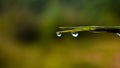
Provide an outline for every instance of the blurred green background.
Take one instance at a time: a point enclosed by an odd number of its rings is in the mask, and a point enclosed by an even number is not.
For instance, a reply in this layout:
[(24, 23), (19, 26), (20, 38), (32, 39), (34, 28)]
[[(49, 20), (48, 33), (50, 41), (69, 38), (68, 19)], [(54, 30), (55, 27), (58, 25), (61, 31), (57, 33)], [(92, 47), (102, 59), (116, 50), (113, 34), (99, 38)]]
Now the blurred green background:
[(80, 33), (79, 37), (75, 38), (74, 38), (68, 33), (64, 34), (61, 38), (58, 38), (55, 33), (60, 30), (57, 28), (61, 26), (67, 27), (82, 26), (90, 26), (94, 25), (99, 26), (111, 26), (120, 25), (120, 0), (0, 0), (0, 68), (120, 68), (120, 37), (119, 37), (115, 34), (105, 33), (95, 34), (87, 32), (80, 32)]

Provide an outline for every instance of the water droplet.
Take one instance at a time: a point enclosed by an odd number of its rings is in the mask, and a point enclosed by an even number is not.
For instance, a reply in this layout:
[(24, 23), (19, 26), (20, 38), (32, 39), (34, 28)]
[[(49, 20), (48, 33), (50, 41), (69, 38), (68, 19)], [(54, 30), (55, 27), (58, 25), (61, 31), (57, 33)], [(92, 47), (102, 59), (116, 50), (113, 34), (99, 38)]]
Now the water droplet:
[(119, 36), (120, 36), (120, 33), (115, 33)]
[(71, 33), (73, 37), (78, 37), (79, 33)]
[(63, 36), (62, 35), (62, 33), (60, 32), (56, 32), (56, 35), (59, 37)]

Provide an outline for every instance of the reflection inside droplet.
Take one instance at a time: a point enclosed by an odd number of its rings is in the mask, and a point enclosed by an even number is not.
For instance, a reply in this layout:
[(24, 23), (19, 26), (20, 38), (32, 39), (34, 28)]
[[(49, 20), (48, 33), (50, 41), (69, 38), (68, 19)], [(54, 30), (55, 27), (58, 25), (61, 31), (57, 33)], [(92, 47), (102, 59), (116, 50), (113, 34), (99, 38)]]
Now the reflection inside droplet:
[(78, 37), (79, 33), (71, 33), (73, 37)]
[(59, 37), (63, 36), (62, 35), (62, 33), (60, 32), (56, 32), (56, 35)]
[(120, 36), (120, 33), (115, 33), (119, 36)]

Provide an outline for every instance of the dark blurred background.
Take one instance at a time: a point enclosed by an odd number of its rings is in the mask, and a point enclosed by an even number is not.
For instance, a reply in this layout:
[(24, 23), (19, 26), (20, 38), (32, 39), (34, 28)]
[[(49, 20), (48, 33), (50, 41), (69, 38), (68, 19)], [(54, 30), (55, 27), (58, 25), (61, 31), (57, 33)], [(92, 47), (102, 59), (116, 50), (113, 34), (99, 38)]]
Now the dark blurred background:
[(61, 29), (57, 28), (62, 26), (67, 27), (88, 26), (119, 26), (120, 24), (120, 0), (0, 0), (0, 68), (120, 68), (120, 37), (115, 34), (105, 33), (100, 33), (96, 34), (87, 32), (80, 32), (79, 37), (75, 38), (73, 38), (70, 34), (70, 33), (63, 34), (62, 38), (57, 37), (55, 33)]

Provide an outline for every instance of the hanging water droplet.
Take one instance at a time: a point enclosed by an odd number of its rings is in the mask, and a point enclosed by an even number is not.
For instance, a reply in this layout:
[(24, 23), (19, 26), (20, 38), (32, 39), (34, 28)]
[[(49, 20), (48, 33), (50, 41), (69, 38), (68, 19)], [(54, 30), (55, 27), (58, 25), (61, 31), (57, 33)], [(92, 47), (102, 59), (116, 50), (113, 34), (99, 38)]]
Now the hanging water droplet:
[(115, 33), (119, 36), (120, 36), (120, 33)]
[(79, 33), (71, 33), (73, 37), (78, 37)]
[(56, 35), (59, 37), (63, 36), (62, 35), (62, 33), (60, 32), (56, 32)]

